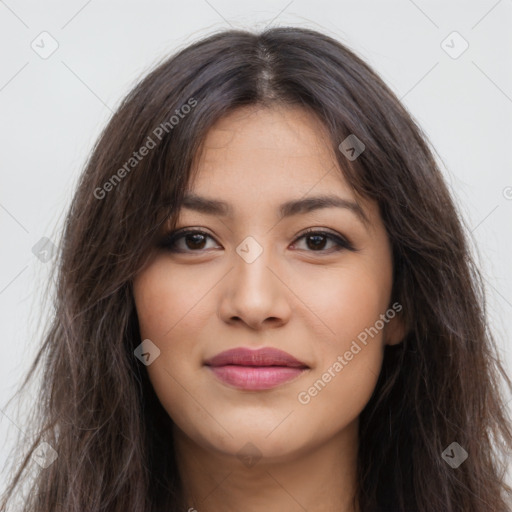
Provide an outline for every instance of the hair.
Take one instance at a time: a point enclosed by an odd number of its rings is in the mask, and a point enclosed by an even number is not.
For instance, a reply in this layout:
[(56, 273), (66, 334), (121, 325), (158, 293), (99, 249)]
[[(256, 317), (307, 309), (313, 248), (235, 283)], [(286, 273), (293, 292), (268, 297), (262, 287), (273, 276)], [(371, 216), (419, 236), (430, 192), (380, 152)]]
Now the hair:
[[(176, 219), (206, 133), (216, 121), (241, 106), (302, 107), (322, 121), (345, 179), (356, 193), (377, 203), (392, 246), (393, 262), (392, 300), (401, 303), (405, 334), (401, 344), (385, 347), (382, 369), (370, 400), (360, 415), (356, 497), (362, 511), (506, 512), (512, 490), (505, 482), (506, 456), (512, 446), (511, 424), (500, 383), (512, 389), (487, 321), (483, 281), (472, 255), (466, 228), (421, 129), (372, 68), (339, 41), (311, 29), (282, 27), (256, 33), (239, 30), (221, 31), (190, 44), (156, 66), (130, 92), (113, 115), (90, 153), (67, 215), (55, 264), (56, 280), (52, 318), (44, 334), (44, 340), (21, 387), (41, 367), (41, 393), (30, 413), (34, 434), (28, 447), (22, 441), (23, 456), (1, 505), (3, 511), (17, 488), (28, 481), (31, 457), (41, 442), (47, 442), (59, 455), (49, 467), (36, 471), (23, 504), (22, 512), (178, 511), (186, 509), (170, 432), (173, 422), (158, 400), (143, 365), (133, 354), (141, 341), (131, 282), (147, 262), (165, 220)], [(470, 454), (455, 470), (440, 455), (454, 441)], [(366, 147), (356, 159), (350, 161), (337, 147), (350, 135), (355, 135)], [(150, 148), (143, 157), (134, 153), (144, 146)]]

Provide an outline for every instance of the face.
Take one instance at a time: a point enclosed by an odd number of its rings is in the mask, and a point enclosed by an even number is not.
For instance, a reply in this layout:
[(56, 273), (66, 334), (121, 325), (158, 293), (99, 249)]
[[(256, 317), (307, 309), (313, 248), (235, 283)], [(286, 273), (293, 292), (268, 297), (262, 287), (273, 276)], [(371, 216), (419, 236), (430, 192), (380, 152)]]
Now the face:
[[(174, 232), (188, 228), (192, 233), (170, 236), (162, 231), (162, 245), (132, 283), (142, 339), (150, 339), (161, 353), (147, 368), (154, 390), (182, 436), (205, 449), (233, 455), (250, 441), (264, 457), (283, 457), (311, 449), (353, 428), (373, 392), (382, 363), (384, 345), (400, 342), (399, 305), (391, 306), (392, 256), (389, 241), (376, 205), (356, 196), (343, 177), (323, 126), (313, 115), (299, 108), (273, 109), (251, 107), (238, 110), (222, 119), (208, 132), (188, 194), (225, 203), (223, 211), (192, 200), (181, 211)], [(233, 359), (211, 360), (219, 353), (240, 348), (247, 350)], [(282, 350), (300, 363), (272, 352), (254, 353), (261, 348)], [(320, 196), (333, 196), (337, 201), (320, 203), (312, 200)]]

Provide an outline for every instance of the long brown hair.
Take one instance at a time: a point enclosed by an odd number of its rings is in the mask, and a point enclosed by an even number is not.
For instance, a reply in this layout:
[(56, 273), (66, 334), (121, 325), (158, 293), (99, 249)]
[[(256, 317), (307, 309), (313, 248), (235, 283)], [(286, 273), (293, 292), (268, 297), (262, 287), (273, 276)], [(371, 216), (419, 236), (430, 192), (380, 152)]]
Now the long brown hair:
[[(373, 395), (360, 416), (360, 443), (358, 459), (358, 501), (362, 510), (438, 512), (506, 512), (512, 490), (505, 483), (506, 457), (512, 446), (511, 420), (506, 414), (502, 383), (512, 389), (487, 323), (482, 280), (472, 258), (465, 227), (452, 200), (422, 130), (373, 70), (343, 44), (316, 31), (282, 26), (259, 33), (237, 30), (219, 32), (188, 46), (157, 66), (128, 94), (100, 136), (84, 170), (66, 220), (58, 258), (54, 316), (23, 386), (38, 367), (42, 369), (42, 389), (31, 418), (34, 434), (27, 446), (24, 438), (18, 449), (26, 455), (14, 473), (1, 509), (27, 478), (35, 450), (45, 441), (59, 454), (47, 468), (37, 468), (22, 510), (26, 512), (172, 511), (186, 510), (170, 434), (172, 421), (163, 409), (134, 350), (141, 342), (130, 283), (152, 252), (163, 220), (175, 219), (190, 178), (193, 160), (209, 128), (226, 113), (245, 105), (300, 105), (319, 117), (327, 129), (344, 176), (356, 192), (377, 202), (393, 248), (394, 279), (392, 301), (400, 302), (407, 333), (401, 345), (386, 346), (382, 370)], [(357, 159), (350, 159), (337, 147), (350, 135), (355, 135), (366, 147)], [(456, 469), (441, 455), (455, 441), (469, 456)]]

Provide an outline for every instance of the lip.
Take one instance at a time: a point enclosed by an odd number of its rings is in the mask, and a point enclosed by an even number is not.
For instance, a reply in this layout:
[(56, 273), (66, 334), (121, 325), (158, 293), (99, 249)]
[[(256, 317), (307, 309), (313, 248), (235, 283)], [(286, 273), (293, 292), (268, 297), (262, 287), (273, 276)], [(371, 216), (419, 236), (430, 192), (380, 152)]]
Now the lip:
[(204, 363), (222, 382), (243, 390), (261, 390), (270, 389), (296, 378), (310, 368), (306, 364), (281, 350), (270, 347), (265, 347), (255, 350), (241, 347), (221, 352)]

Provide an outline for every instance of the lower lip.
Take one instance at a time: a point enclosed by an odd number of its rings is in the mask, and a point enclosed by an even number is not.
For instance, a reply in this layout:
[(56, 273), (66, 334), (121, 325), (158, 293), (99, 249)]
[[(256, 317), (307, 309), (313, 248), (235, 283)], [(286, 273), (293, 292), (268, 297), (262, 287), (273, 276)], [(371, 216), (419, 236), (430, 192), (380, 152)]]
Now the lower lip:
[(270, 389), (294, 379), (304, 372), (307, 369), (301, 368), (270, 366), (263, 367), (247, 366), (227, 365), (223, 366), (209, 367), (218, 378), (222, 381), (237, 388), (247, 390), (261, 390)]

